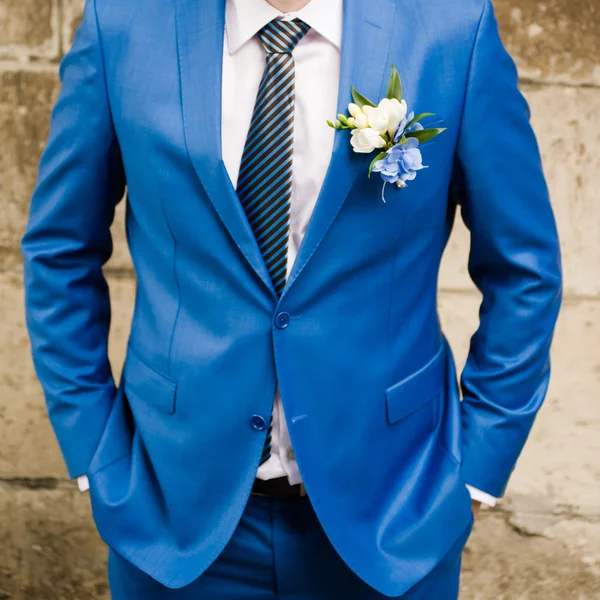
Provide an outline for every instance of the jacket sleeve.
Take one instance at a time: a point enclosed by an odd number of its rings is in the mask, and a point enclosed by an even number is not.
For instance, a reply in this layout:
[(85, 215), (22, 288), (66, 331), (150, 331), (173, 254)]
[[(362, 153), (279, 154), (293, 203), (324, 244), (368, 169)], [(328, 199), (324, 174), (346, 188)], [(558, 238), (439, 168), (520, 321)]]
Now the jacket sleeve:
[(94, 0), (87, 0), (82, 21), (71, 49), (61, 64), (60, 73), (62, 88), (52, 115), (49, 140), (41, 160), (37, 185), (32, 199), (28, 227), (22, 242), (24, 265), (26, 316), (35, 367), (44, 390), (50, 417), (71, 477), (85, 473), (98, 444), (116, 392), (107, 353), (110, 314), (109, 291), (101, 269), (112, 253), (111, 225), (116, 205), (124, 194), (125, 180), (117, 141), (110, 114)]
[(484, 0), (485, 4), (473, 48), (457, 152), (454, 193), (471, 236), (469, 274), (484, 297), (480, 308), (480, 326), (471, 341), (469, 356), (462, 377), (462, 440), (463, 474), (466, 483), (495, 497), (501, 497), (546, 394), (550, 373), (549, 351), (561, 300), (561, 272), (559, 242), (536, 139), (529, 123), (529, 108), (519, 91), (515, 65), (503, 47), (490, 0)]

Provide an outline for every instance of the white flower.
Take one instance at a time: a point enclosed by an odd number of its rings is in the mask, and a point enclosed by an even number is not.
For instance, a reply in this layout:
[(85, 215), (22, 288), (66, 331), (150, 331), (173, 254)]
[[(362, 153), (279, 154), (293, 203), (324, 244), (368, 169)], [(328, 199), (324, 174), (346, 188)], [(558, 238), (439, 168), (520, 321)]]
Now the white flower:
[(356, 129), (352, 130), (351, 144), (355, 152), (360, 153), (370, 153), (377, 149), (383, 148), (386, 143), (377, 130), (370, 128), (365, 128), (361, 129)]
[(348, 111), (351, 116), (348, 120), (350, 126), (360, 129), (368, 127), (368, 119), (366, 115), (362, 109), (357, 105), (351, 102), (348, 107)]
[(401, 122), (407, 114), (407, 105), (405, 100), (399, 101), (396, 99), (390, 99), (384, 98), (377, 107), (364, 106), (362, 110), (367, 116), (369, 127), (376, 130), (381, 134), (388, 133), (393, 136)]

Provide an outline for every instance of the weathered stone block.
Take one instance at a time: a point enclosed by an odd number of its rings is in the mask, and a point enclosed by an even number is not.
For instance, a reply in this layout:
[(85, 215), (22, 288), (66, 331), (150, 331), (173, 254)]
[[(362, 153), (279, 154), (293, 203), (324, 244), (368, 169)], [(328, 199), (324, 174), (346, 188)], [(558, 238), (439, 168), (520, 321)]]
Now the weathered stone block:
[(71, 45), (75, 31), (80, 24), (85, 0), (62, 0), (63, 6), (63, 21), (62, 32), (64, 49), (67, 50)]
[[(1, 337), (6, 342), (0, 346), (0, 441), (0, 477), (66, 477), (66, 470), (48, 419), (41, 389), (34, 372), (31, 359), (29, 342), (24, 321), (22, 282), (19, 276), (0, 274), (0, 312), (3, 318), (0, 323)], [(113, 317), (110, 344), (110, 354), (117, 381), (123, 363), (134, 299), (135, 285), (134, 280), (120, 279), (110, 279), (110, 286), (113, 303)]]
[[(600, 528), (596, 525), (575, 520), (562, 522), (567, 525), (559, 534), (546, 537), (526, 535), (520, 529), (507, 523), (499, 514), (484, 517), (476, 524), (464, 554), (460, 600), (588, 600), (600, 597), (599, 542)], [(586, 552), (574, 547), (578, 535), (596, 547), (594, 551)]]
[(15, 600), (110, 600), (106, 578), (106, 562), (107, 550), (97, 534), (92, 520), (88, 494), (79, 494), (74, 484), (58, 484), (48, 481), (38, 488), (28, 486), (26, 482), (0, 483), (0, 598)]
[(0, 265), (4, 268), (10, 268), (20, 263), (19, 241), (26, 223), (30, 195), (36, 179), (39, 157), (48, 134), (49, 111), (56, 95), (56, 76), (53, 70), (11, 70), (0, 72), (0, 138), (3, 142), (0, 158), (0, 196), (3, 200), (0, 204)]
[[(0, 138), (4, 142), (0, 154), (0, 196), (2, 200), (0, 207), (0, 269), (10, 269), (21, 266), (19, 243), (26, 226), (29, 207), (29, 201), (35, 185), (39, 160), (47, 139), (50, 120), (50, 110), (58, 93), (59, 83), (54, 69), (30, 68), (26, 70), (8, 70), (0, 73)], [(118, 269), (127, 269), (131, 263), (126, 245), (124, 227), (124, 206), (119, 206), (113, 231), (114, 237), (114, 253), (111, 266)]]
[[(543, 158), (545, 171), (557, 220), (563, 255), (565, 292), (572, 295), (600, 297), (600, 205), (597, 191), (600, 186), (600, 154), (597, 150), (600, 146), (600, 90), (554, 86), (539, 86), (525, 85), (524, 90), (532, 110), (532, 122), (537, 135)], [(467, 260), (469, 248), (469, 237), (458, 215), (456, 229), (449, 243), (440, 279), (443, 288), (473, 290), (467, 271)]]
[(600, 84), (600, 10), (596, 0), (526, 0), (494, 0), (503, 39), (509, 51), (515, 59), (522, 76), (536, 80), (596, 84)]
[(59, 55), (58, 12), (58, 0), (0, 0), (0, 57), (17, 58), (25, 61), (31, 57), (55, 58)]

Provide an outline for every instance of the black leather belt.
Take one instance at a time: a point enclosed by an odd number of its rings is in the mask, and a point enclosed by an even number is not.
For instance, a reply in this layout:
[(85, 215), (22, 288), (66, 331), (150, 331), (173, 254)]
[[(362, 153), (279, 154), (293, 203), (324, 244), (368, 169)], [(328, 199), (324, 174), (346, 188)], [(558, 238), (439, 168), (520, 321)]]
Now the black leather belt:
[(252, 494), (275, 499), (289, 499), (298, 498), (306, 496), (304, 485), (300, 484), (294, 485), (290, 485), (289, 481), (287, 477), (283, 477), (264, 481), (259, 479), (255, 480), (252, 490)]

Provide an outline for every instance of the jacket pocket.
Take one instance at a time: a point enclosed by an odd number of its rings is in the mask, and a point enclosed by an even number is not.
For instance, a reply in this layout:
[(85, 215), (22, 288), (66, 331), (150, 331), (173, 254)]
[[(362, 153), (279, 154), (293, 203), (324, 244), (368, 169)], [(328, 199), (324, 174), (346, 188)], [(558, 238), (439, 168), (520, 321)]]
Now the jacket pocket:
[(162, 412), (170, 415), (174, 414), (176, 409), (176, 393), (177, 385), (170, 377), (157, 371), (148, 365), (129, 347), (128, 353), (123, 372), (123, 384), (126, 397), (132, 403), (151, 405)]
[(390, 387), (386, 390), (387, 418), (391, 425), (404, 419), (429, 403), (436, 398), (443, 388), (445, 377), (445, 347), (443, 344), (436, 355), (424, 366), (413, 374)]

